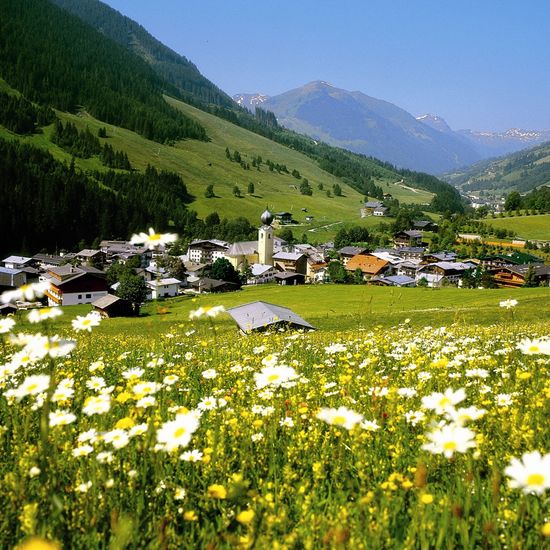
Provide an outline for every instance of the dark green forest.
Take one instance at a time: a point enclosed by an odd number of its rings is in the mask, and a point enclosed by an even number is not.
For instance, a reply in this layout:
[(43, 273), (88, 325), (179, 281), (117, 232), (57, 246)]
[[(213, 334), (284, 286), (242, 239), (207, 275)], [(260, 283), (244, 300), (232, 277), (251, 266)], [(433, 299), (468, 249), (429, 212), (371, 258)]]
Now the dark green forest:
[(12, 86), (33, 102), (54, 107), (63, 111), (74, 112), (84, 109), (100, 120), (135, 131), (147, 138), (161, 142), (168, 142), (185, 138), (208, 139), (202, 126), (169, 106), (162, 97), (163, 92), (178, 95), (178, 90), (160, 78), (147, 63), (85, 24), (78, 18), (44, 0), (0, 0), (0, 75)]

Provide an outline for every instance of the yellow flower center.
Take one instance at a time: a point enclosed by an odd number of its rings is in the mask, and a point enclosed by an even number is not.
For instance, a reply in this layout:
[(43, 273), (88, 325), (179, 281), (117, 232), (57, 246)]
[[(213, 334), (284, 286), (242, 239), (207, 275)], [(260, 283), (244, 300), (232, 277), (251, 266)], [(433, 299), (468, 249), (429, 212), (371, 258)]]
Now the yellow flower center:
[(32, 385), (28, 386), (27, 391), (31, 392), (36, 390), (38, 388), (37, 384), (30, 384)]
[(532, 345), (527, 349), (532, 353), (538, 353), (540, 350), (539, 346), (537, 345)]
[(186, 430), (184, 427), (180, 427), (174, 432), (174, 436), (175, 438), (179, 438), (183, 436), (186, 432)]
[(279, 379), (280, 377), (280, 375), (278, 374), (273, 374), (269, 376), (268, 379), (269, 382), (273, 382)]
[(150, 235), (149, 239), (152, 241), (157, 241), (161, 239), (161, 234), (155, 233), (157, 234)]
[(447, 397), (443, 397), (439, 402), (439, 406), (444, 407), (451, 404), (451, 402), (449, 398)]
[(346, 418), (342, 415), (338, 415), (333, 418), (333, 424), (338, 425), (344, 425), (346, 421)]
[(449, 442), (445, 442), (443, 446), (444, 450), (448, 451), (452, 451), (456, 450), (457, 446), (456, 442), (452, 441), (447, 441)]
[(527, 484), (530, 485), (536, 486), (543, 485), (544, 481), (544, 477), (543, 475), (538, 473), (533, 473), (535, 474), (530, 474), (527, 479)]

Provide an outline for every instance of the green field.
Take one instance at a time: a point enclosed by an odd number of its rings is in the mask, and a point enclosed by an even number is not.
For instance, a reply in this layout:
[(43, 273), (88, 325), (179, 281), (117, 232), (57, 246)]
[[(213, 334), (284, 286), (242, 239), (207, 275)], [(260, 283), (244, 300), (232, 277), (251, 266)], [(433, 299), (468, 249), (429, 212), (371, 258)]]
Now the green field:
[[(117, 336), (122, 335), (160, 335), (171, 330), (181, 331), (190, 326), (189, 312), (203, 306), (225, 305), (225, 309), (257, 300), (262, 300), (290, 308), (321, 331), (333, 331), (395, 326), (409, 319), (411, 326), (419, 327), (451, 324), (487, 326), (496, 323), (508, 321), (512, 315), (499, 307), (499, 302), (512, 297), (520, 301), (512, 314), (517, 321), (532, 322), (550, 316), (550, 288), (532, 288), (513, 291), (498, 289), (463, 289), (391, 288), (361, 285), (311, 285), (288, 287), (271, 285), (246, 286), (239, 292), (174, 298), (148, 304), (142, 311), (143, 315), (138, 318), (118, 318), (105, 320), (97, 330), (98, 334)], [(86, 305), (65, 307), (66, 313), (56, 324), (59, 328), (70, 328), (70, 319), (90, 311), (91, 307)], [(235, 333), (236, 325), (230, 317), (224, 314), (217, 319), (216, 325), (222, 333)]]
[(481, 220), (496, 229), (503, 229), (515, 231), (519, 238), (527, 240), (543, 240), (550, 241), (550, 214), (542, 214), (538, 215), (520, 216), (500, 218)]

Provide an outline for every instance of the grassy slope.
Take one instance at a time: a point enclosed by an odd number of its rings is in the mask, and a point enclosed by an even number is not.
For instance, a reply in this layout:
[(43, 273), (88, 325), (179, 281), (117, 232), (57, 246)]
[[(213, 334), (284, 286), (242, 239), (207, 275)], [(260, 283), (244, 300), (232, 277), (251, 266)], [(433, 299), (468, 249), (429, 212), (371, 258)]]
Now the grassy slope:
[[(305, 222), (302, 208), (307, 208), (307, 215), (314, 216), (314, 221), (302, 230), (339, 222), (351, 222), (372, 225), (372, 220), (360, 221), (359, 214), (363, 196), (333, 176), (320, 169), (315, 162), (302, 154), (173, 99), (167, 99), (170, 103), (201, 122), (212, 140), (207, 143), (190, 140), (180, 142), (173, 147), (151, 142), (133, 132), (103, 123), (84, 113), (77, 115), (57, 113), (63, 121), (71, 121), (79, 128), (89, 127), (94, 134), (102, 126), (107, 127), (108, 141), (114, 148), (125, 151), (134, 167), (141, 170), (148, 164), (179, 173), (196, 199), (191, 206), (202, 217), (215, 210), (223, 217), (246, 216), (254, 223), (266, 204), (275, 211), (291, 211), (298, 221)], [(251, 162), (253, 156), (259, 155), (276, 163), (285, 164), (290, 171), (297, 169), (303, 177), (308, 178), (313, 189), (313, 197), (302, 196), (298, 191), (299, 181), (290, 175), (270, 172), (264, 164), (261, 170), (244, 170), (236, 163), (228, 161), (225, 156), (226, 146), (232, 151), (239, 150), (244, 160)], [(62, 161), (70, 162), (70, 155), (49, 141), (53, 127), (46, 128), (44, 133), (24, 137), (15, 135), (0, 126), (0, 137), (19, 140), (49, 149), (54, 157)], [(406, 189), (390, 180), (376, 182), (404, 203), (428, 203), (431, 199), (432, 193)], [(84, 170), (105, 170), (97, 158), (76, 159), (77, 166)], [(340, 183), (344, 193), (343, 197), (328, 198), (325, 191), (335, 183)], [(217, 198), (205, 199), (204, 193), (207, 184), (213, 184)], [(247, 187), (251, 180), (255, 186), (255, 196), (246, 195)], [(235, 185), (240, 187), (244, 198), (235, 198), (232, 192)], [(334, 234), (339, 227), (334, 225), (334, 231), (323, 231), (323, 238)], [(5, 83), (0, 80), (0, 88), (9, 89)], [(317, 186), (323, 184), (324, 190), (320, 191)]]
[[(513, 315), (517, 321), (531, 322), (550, 317), (550, 288), (539, 288), (514, 290), (473, 290), (446, 288), (438, 290), (417, 288), (403, 289), (366, 286), (323, 285), (313, 286), (285, 287), (270, 285), (260, 285), (256, 287), (246, 287), (238, 292), (215, 295), (204, 295), (196, 298), (182, 297), (158, 302), (162, 309), (158, 310), (155, 303), (148, 304), (143, 311), (145, 315), (137, 319), (107, 319), (96, 330), (100, 333), (114, 335), (154, 336), (170, 331), (186, 331), (193, 327), (188, 320), (189, 311), (196, 309), (200, 306), (222, 304), (227, 308), (257, 300), (261, 300), (289, 307), (320, 330), (330, 331), (393, 326), (410, 319), (411, 324), (416, 327), (448, 325), (455, 322), (467, 325), (489, 325), (508, 322)], [(59, 324), (69, 327), (71, 319), (90, 310), (90, 306), (72, 306), (65, 308), (66, 315), (60, 318)], [(215, 320), (216, 327), (223, 333), (235, 331), (235, 324), (226, 314)], [(511, 297), (517, 299), (519, 303), (513, 312), (499, 308), (499, 302)]]
[(533, 239), (542, 240), (550, 240), (550, 214), (543, 214), (541, 215), (519, 216), (513, 217), (499, 218), (483, 220), (484, 222), (493, 227), (500, 229), (514, 230), (520, 238), (529, 240)]

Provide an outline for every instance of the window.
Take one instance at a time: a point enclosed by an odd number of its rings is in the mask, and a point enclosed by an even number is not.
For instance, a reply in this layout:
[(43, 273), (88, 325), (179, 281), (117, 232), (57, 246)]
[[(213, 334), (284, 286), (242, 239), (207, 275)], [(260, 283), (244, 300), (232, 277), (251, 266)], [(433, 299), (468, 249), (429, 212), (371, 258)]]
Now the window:
[(79, 294), (78, 297), (79, 300), (82, 299), (82, 294)]
[(91, 294), (86, 294), (86, 299), (89, 299), (93, 296)]

